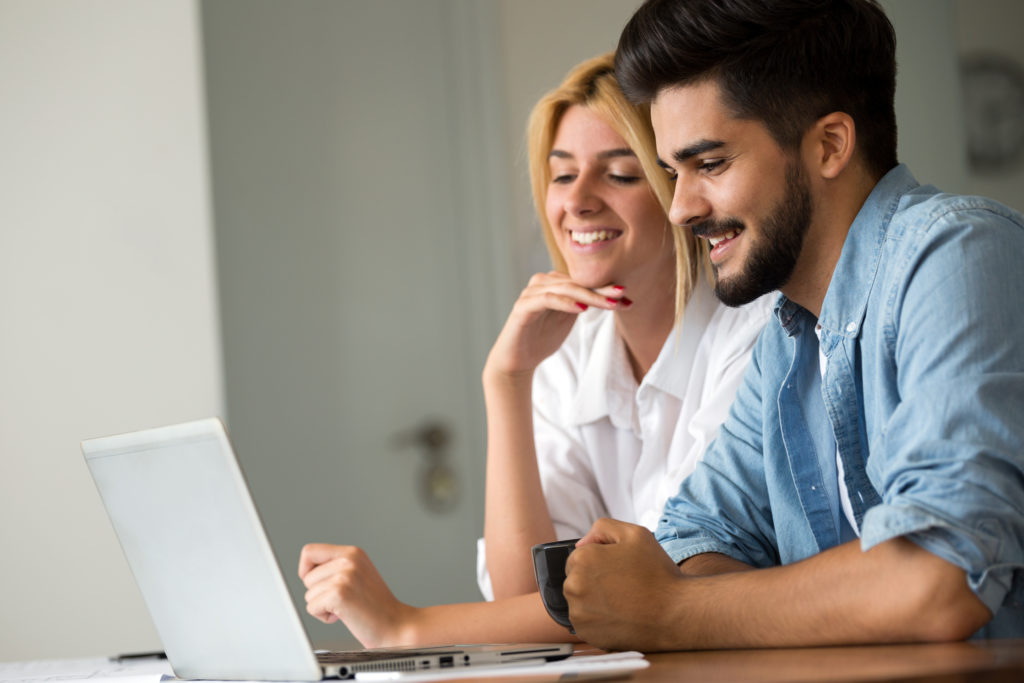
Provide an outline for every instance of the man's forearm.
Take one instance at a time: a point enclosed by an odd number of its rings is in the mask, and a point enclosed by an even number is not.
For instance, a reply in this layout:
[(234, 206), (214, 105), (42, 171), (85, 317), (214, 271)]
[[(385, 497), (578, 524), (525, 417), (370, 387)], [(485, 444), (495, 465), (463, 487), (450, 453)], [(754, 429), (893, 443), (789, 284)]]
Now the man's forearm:
[[(990, 619), (992, 615), (969, 589), (963, 571), (906, 540), (897, 538), (863, 553), (855, 541), (792, 565), (746, 572), (724, 569), (730, 573), (681, 578), (674, 612), (678, 638), (670, 648), (704, 648), (806, 646), (854, 643), (957, 640), (967, 637)], [(743, 564), (719, 555), (696, 563), (692, 569), (725, 568)], [(701, 618), (687, 619), (686, 612)]]
[(607, 522), (603, 525), (601, 541), (576, 550), (570, 557), (571, 572), (565, 586), (574, 627), (583, 639), (605, 649), (663, 650), (809, 646), (864, 643), (955, 640), (967, 637), (991, 619), (991, 614), (969, 588), (963, 571), (905, 539), (894, 539), (863, 552), (855, 541), (791, 565), (753, 570), (722, 555), (696, 556), (677, 569), (650, 536), (621, 523)]

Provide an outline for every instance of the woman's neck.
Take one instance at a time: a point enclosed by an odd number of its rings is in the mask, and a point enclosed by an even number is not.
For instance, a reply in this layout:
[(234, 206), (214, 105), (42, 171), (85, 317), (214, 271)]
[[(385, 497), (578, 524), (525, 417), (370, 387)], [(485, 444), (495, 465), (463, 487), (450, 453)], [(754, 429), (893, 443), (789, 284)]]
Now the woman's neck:
[(633, 374), (637, 382), (641, 382), (656, 360), (674, 326), (674, 291), (670, 283), (656, 283), (645, 292), (630, 290), (625, 294), (634, 301), (628, 310), (616, 310), (616, 329), (624, 342)]

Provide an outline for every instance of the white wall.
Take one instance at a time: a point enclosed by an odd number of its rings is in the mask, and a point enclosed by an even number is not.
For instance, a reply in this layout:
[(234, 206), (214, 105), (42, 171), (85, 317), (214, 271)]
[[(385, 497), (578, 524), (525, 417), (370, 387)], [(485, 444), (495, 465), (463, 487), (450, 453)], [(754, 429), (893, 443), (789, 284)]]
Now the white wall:
[[(961, 54), (979, 51), (990, 53), (994, 52), (1011, 59), (1024, 69), (1024, 43), (1019, 35), (1024, 24), (1024, 3), (1019, 0), (956, 0), (956, 21), (959, 50)], [(969, 170), (965, 191), (992, 197), (1020, 211), (1024, 211), (1024, 162), (1004, 171), (984, 174)]]
[(966, 185), (966, 141), (961, 102), (961, 91), (956, 54), (954, 0), (881, 0), (896, 31), (897, 39), (897, 69), (896, 110), (898, 129), (898, 155), (901, 162), (907, 164), (920, 184), (932, 184), (948, 192), (964, 192)]
[(223, 409), (216, 292), (213, 276), (196, 8), (190, 1), (137, 0), (0, 0), (0, 287), (0, 583), (0, 660), (103, 654), (160, 647), (81, 456), (78, 443), (83, 438), (221, 413)]

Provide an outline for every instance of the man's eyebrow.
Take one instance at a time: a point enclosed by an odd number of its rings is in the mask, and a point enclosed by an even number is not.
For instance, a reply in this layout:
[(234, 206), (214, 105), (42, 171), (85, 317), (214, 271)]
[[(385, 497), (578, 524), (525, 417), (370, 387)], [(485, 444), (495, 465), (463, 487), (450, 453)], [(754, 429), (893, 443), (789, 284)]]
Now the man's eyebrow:
[[(601, 159), (605, 159), (621, 157), (634, 157), (636, 156), (632, 149), (628, 148), (617, 148), (602, 151), (597, 154), (597, 158)], [(552, 149), (548, 158), (573, 159), (574, 155), (566, 151), (558, 149)]]
[(725, 142), (720, 140), (710, 140), (704, 139), (673, 153), (673, 160), (679, 163), (684, 163), (696, 156), (719, 148), (725, 145)]

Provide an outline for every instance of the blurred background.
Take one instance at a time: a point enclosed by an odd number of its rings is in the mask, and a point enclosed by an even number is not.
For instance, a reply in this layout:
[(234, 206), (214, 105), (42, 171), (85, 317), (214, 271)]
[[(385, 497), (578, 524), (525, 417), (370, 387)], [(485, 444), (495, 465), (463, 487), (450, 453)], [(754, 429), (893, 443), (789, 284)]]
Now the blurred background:
[[(110, 654), (161, 648), (79, 452), (84, 438), (216, 415), (223, 416), (299, 609), (305, 604), (295, 570), (301, 545), (314, 540), (366, 547), (399, 598), (417, 605), (475, 600), (475, 539), (482, 533), (485, 442), (480, 371), (489, 348), (527, 276), (549, 267), (528, 191), (522, 132), (530, 106), (578, 61), (615, 47), (619, 31), (639, 2), (622, 0), (0, 0), (0, 554), (0, 661)], [(900, 156), (920, 180), (953, 191), (985, 194), (1024, 209), (1022, 80), (1024, 4), (1013, 0), (886, 0), (899, 40)], [(354, 646), (347, 630), (306, 619), (315, 646)]]

